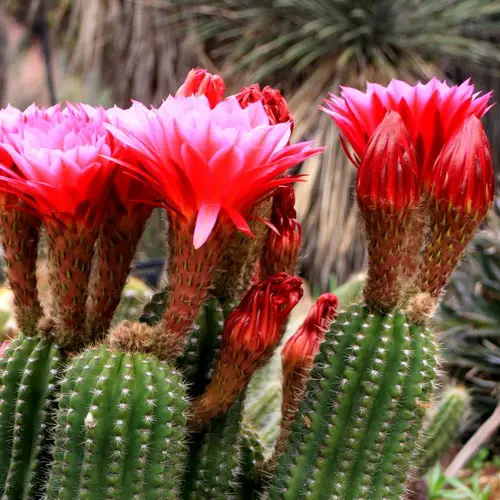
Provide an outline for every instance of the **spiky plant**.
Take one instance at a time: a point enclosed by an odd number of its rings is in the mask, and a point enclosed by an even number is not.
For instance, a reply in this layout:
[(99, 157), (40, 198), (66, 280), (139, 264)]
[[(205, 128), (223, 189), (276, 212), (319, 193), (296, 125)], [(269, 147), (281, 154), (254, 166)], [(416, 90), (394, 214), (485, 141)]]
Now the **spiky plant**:
[(497, 202), (496, 210), (492, 211), (487, 229), (479, 235), (471, 245), (466, 259), (453, 275), (446, 295), (441, 305), (436, 321), (441, 332), (440, 337), (443, 344), (446, 364), (452, 377), (459, 380), (471, 389), (473, 411), (469, 427), (471, 432), (494, 411), (500, 397), (499, 376), (500, 372), (500, 207)]
[[(477, 115), (488, 106), (489, 95), (472, 98), (469, 84), (451, 89), (439, 81), (415, 87), (396, 81), (367, 102), (355, 91), (331, 104), (340, 127), (349, 126), (349, 140), (359, 160), (356, 195), (369, 245), (369, 267), (362, 300), (337, 313), (338, 298), (324, 293), (313, 306), (299, 329), (288, 338), (281, 354), (283, 385), (258, 405), (244, 393), (256, 371), (270, 360), (283, 336), (288, 315), (302, 296), (302, 279), (282, 271), (295, 269), (301, 236), (290, 185), (298, 178), (284, 173), (292, 166), (323, 150), (306, 142), (290, 145), (291, 123), (286, 102), (277, 90), (252, 87), (223, 101), (224, 80), (199, 68), (190, 72), (184, 85), (157, 110), (136, 102), (128, 109), (97, 109), (87, 105), (2, 111), (0, 225), (9, 280), (23, 333), (0, 352), (0, 494), (5, 498), (91, 499), (266, 498), (272, 500), (337, 499), (399, 500), (404, 494), (427, 407), (431, 406), (439, 349), (428, 323), (447, 280), (493, 200), (493, 174), (488, 141)], [(167, 282), (138, 321), (125, 321), (110, 327), (141, 232), (154, 204), (163, 203), (169, 214)], [(36, 273), (38, 237), (41, 227), (46, 231), (52, 305), (50, 312), (39, 307)], [(273, 233), (260, 229), (250, 238), (254, 222), (271, 213)], [(409, 109), (395, 91), (414, 94), (416, 105)], [(346, 112), (360, 106), (370, 119), (360, 121)], [(389, 98), (398, 103), (395, 110), (383, 111), (379, 101)], [(433, 124), (440, 128), (434, 135), (427, 132)], [(425, 161), (420, 163), (416, 151), (423, 150)], [(252, 415), (242, 418), (245, 404)], [(421, 122), (422, 113), (434, 120)]]
[(314, 138), (320, 142), (329, 144), (329, 150), (321, 157), (304, 164), (302, 171), (310, 175), (310, 182), (296, 190), (299, 216), (304, 223), (304, 269), (309, 280), (323, 291), (328, 290), (329, 275), (333, 272), (340, 283), (362, 267), (364, 258), (362, 238), (357, 230), (357, 210), (352, 191), (355, 174), (342, 152), (338, 133), (329, 126), (326, 118), (311, 117), (311, 112), (328, 92), (336, 91), (339, 84), (362, 88), (366, 80), (385, 84), (393, 77), (414, 81), (438, 74), (440, 61), (445, 58), (473, 63), (472, 67), (490, 67), (500, 60), (494, 42), (480, 38), (482, 32), (495, 28), (489, 23), (491, 17), (500, 12), (500, 6), (496, 0), (404, 0), (395, 2), (390, 0), (322, 0), (312, 1), (290, 0), (218, 0), (208, 3), (201, 0), (175, 0), (171, 3), (180, 6), (180, 30), (187, 27), (186, 18), (195, 23), (192, 32), (202, 42), (208, 55), (226, 75), (237, 75), (246, 81), (255, 80), (281, 87), (290, 99), (290, 106), (298, 123), (294, 138)]

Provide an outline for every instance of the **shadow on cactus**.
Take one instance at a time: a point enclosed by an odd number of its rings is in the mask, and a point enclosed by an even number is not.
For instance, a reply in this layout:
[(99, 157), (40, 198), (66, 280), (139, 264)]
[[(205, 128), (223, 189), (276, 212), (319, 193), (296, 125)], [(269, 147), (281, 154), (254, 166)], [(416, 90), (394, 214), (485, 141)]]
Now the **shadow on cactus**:
[[(478, 118), (486, 109), (489, 96), (479, 97), (468, 84), (453, 88), (436, 81), (414, 87), (395, 81), (387, 89), (371, 86), (366, 94), (344, 91), (344, 99), (333, 98), (332, 115), (346, 137), (345, 149), (358, 168), (357, 196), (369, 244), (369, 268), (362, 302), (339, 312), (334, 294), (321, 295), (297, 332), (283, 340), (289, 313), (302, 297), (301, 279), (294, 276), (302, 234), (295, 215), (290, 167), (322, 151), (308, 143), (289, 144), (292, 125), (285, 100), (278, 91), (252, 86), (224, 100), (224, 81), (200, 68), (190, 72), (183, 86), (157, 109), (135, 103), (128, 109), (101, 109), (81, 104), (45, 109), (3, 110), (0, 143), (2, 219), (1, 229), (9, 282), (15, 295), (16, 317), (23, 333), (10, 343), (0, 358), (0, 492), (4, 498), (94, 499), (179, 498), (362, 499), (398, 499), (404, 492), (407, 471), (417, 457), (415, 445), (434, 386), (437, 348), (427, 324), (449, 276), (493, 199), (493, 183), (488, 144)], [(169, 218), (167, 280), (137, 321), (112, 322), (141, 233), (155, 205), (165, 208)], [(283, 374), (273, 438), (263, 448), (261, 426), (271, 406), (246, 396), (246, 389), (275, 353)], [(36, 291), (37, 245), (41, 227), (47, 235), (51, 296), (50, 308), (42, 309)], [(247, 417), (256, 404), (260, 419)]]

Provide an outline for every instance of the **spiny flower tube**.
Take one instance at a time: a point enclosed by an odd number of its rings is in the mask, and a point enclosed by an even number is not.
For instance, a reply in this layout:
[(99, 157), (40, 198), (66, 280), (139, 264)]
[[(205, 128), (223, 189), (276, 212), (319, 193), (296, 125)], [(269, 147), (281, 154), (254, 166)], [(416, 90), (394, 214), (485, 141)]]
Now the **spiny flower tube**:
[[(39, 236), (41, 222), (39, 218), (28, 210), (26, 204), (16, 195), (12, 193), (5, 181), (0, 181), (0, 232), (4, 251), (3, 255), (6, 267), (6, 275), (14, 296), (15, 315), (17, 324), (21, 331), (28, 335), (32, 335), (42, 314), (42, 308), (38, 298), (36, 274), (36, 266)], [(22, 112), (13, 107), (9, 106), (0, 111), (0, 164), (3, 176), (9, 176), (17, 170), (10, 154), (1, 145), (9, 142), (9, 133), (17, 132), (19, 125), (25, 121)]]
[(68, 105), (64, 111), (54, 109), (49, 112), (34, 111), (16, 132), (8, 132), (8, 140), (1, 145), (11, 158), (15, 166), (14, 170), (3, 169), (4, 173), (2, 189), (9, 190), (18, 195), (43, 221), (47, 231), (50, 281), (52, 292), (52, 312), (55, 323), (54, 334), (58, 343), (64, 347), (73, 347), (86, 341), (85, 325), (87, 289), (95, 241), (105, 208), (105, 196), (114, 167), (103, 156), (110, 156), (109, 135), (103, 126), (104, 110), (82, 105)]
[(413, 86), (399, 80), (392, 80), (387, 87), (369, 82), (365, 93), (352, 88), (342, 88), (340, 97), (333, 95), (326, 102), (327, 108), (323, 108), (333, 119), (341, 132), (344, 140), (352, 146), (355, 156), (348, 155), (354, 163), (359, 166), (371, 136), (389, 111), (396, 111), (401, 117), (416, 149), (418, 158), (420, 175), (424, 178), (430, 174), (435, 161), (444, 145), (461, 126), (468, 116), (474, 115), (480, 118), (488, 111), (491, 93), (481, 96), (467, 80), (459, 86), (451, 86), (434, 78), (425, 84), (419, 83)]
[(103, 337), (107, 332), (117, 307), (120, 301), (138, 244), (153, 208), (151, 204), (134, 201), (148, 196), (148, 187), (141, 182), (118, 170), (114, 176), (108, 196), (112, 206), (103, 219), (98, 236), (96, 250), (97, 257), (95, 270), (92, 274), (89, 286), (89, 294), (87, 302), (87, 328), (92, 341), (96, 341)]
[(482, 221), (491, 205), (494, 197), (494, 175), (492, 164), (490, 145), (479, 119), (471, 115), (448, 142), (435, 164), (430, 182), (431, 191), (430, 200), (430, 213), (431, 223), (429, 245), (424, 249), (421, 291), (429, 294), (433, 297), (438, 297), (449, 276), (456, 266), (467, 245)]
[(332, 321), (337, 317), (338, 299), (333, 293), (325, 293), (318, 298), (311, 308), (299, 329), (288, 339), (281, 353), (283, 369), (282, 429), (280, 439), (281, 446), (285, 445), (290, 426), (298, 405), (303, 397), (306, 383), (313, 365), (314, 357), (318, 351), (322, 340)]
[(198, 68), (190, 70), (184, 83), (177, 91), (176, 96), (182, 96), (184, 97), (204, 95), (207, 97), (211, 108), (223, 100), (226, 88), (224, 80), (218, 75), (210, 74), (206, 69)]
[(286, 186), (278, 190), (273, 199), (273, 206), (271, 222), (277, 231), (269, 231), (267, 241), (262, 254), (260, 262), (261, 275), (263, 279), (279, 272), (284, 272), (294, 275), (296, 268), (302, 241), (302, 229), (295, 210), (295, 196), (293, 186)]
[[(271, 199), (266, 199), (256, 205), (250, 214), (252, 218), (249, 225), (256, 238), (252, 239), (241, 233), (237, 233), (232, 235), (220, 262), (216, 286), (217, 296), (230, 302), (234, 303), (248, 287), (255, 275), (257, 263), (266, 243), (269, 233), (269, 228), (261, 222), (270, 218), (275, 197)], [(246, 108), (250, 104), (257, 102), (262, 104), (271, 124), (289, 123), (293, 132), (293, 120), (286, 101), (278, 90), (267, 86), (261, 91), (258, 83), (242, 88), (239, 93), (228, 98), (237, 100), (242, 108)], [(294, 270), (278, 269), (293, 274)], [(275, 274), (274, 272), (267, 275)]]
[[(91, 277), (87, 307), (87, 328), (92, 341), (96, 341), (105, 335), (110, 325), (115, 311), (120, 301), (122, 292), (129, 274), (132, 261), (145, 226), (152, 212), (154, 195), (146, 184), (118, 168), (114, 173), (108, 194), (107, 210), (100, 227), (96, 250), (97, 256), (95, 269)], [(111, 136), (110, 141), (113, 160), (127, 160), (132, 156), (129, 150)], [(115, 107), (106, 111), (106, 122), (119, 126), (130, 111)]]
[(420, 246), (408, 245), (408, 239), (420, 237), (411, 232), (412, 222), (420, 196), (420, 185), (418, 179), (418, 166), (415, 152), (407, 131), (401, 118), (396, 112), (389, 112), (376, 130), (369, 142), (358, 172), (356, 188), (358, 205), (364, 220), (368, 238), (369, 269), (364, 292), (366, 302), (370, 306), (384, 310), (389, 310), (395, 307), (402, 298), (405, 284), (401, 278), (401, 265), (417, 259)]
[(198, 427), (204, 425), (212, 418), (226, 411), (244, 389), (253, 373), (268, 360), (279, 342), (282, 334), (282, 328), (290, 312), (302, 296), (302, 279), (281, 273), (252, 287), (242, 299), (240, 305), (230, 313), (225, 323), (219, 357), (216, 363), (211, 381), (204, 394), (194, 402), (193, 413), (193, 422)]
[(113, 135), (133, 152), (134, 160), (125, 166), (133, 175), (149, 184), (169, 213), (170, 222), (168, 274), (171, 278), (168, 302), (163, 320), (155, 330), (157, 353), (162, 358), (173, 358), (182, 352), (187, 334), (213, 282), (222, 251), (230, 235), (237, 230), (252, 235), (247, 219), (257, 203), (271, 195), (278, 186), (296, 181), (293, 177), (279, 178), (288, 168), (321, 151), (306, 143), (287, 146), (290, 134), (289, 124), (271, 125), (261, 102), (253, 103), (243, 110), (236, 100), (224, 101), (211, 108), (206, 96), (168, 97), (159, 109), (148, 109), (138, 103), (134, 103), (129, 119), (121, 124), (120, 128), (108, 126)]

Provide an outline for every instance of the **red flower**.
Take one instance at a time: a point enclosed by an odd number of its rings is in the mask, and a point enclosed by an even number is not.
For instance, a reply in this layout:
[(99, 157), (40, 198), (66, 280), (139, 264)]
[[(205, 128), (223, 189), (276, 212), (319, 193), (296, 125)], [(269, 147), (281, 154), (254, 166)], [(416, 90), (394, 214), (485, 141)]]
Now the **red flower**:
[(219, 358), (215, 366), (211, 382), (204, 393), (194, 405), (194, 422), (201, 427), (210, 419), (228, 409), (244, 389), (253, 373), (268, 360), (281, 338), (287, 316), (303, 295), (302, 279), (281, 273), (252, 287), (244, 297), (238, 307), (230, 313), (225, 323)]
[(177, 91), (176, 96), (188, 97), (193, 95), (197, 96), (204, 95), (207, 97), (211, 108), (223, 100), (225, 91), (225, 84), (223, 79), (218, 75), (213, 75), (205, 69), (199, 68), (195, 68), (190, 71), (185, 81)]
[(474, 93), (474, 86), (468, 80), (459, 86), (450, 86), (434, 78), (430, 82), (413, 86), (395, 79), (386, 87), (368, 83), (366, 93), (350, 88), (342, 88), (342, 98), (332, 95), (326, 103), (329, 109), (322, 109), (330, 114), (342, 133), (343, 139), (351, 145), (356, 157), (349, 156), (356, 165), (360, 164), (370, 138), (389, 110), (397, 111), (402, 118), (417, 151), (420, 168), (424, 175), (428, 175), (436, 159), (444, 145), (469, 115), (474, 115), (480, 118), (488, 111), (491, 92), (481, 97), (479, 92)]
[(289, 110), (288, 105), (285, 99), (278, 90), (268, 86), (261, 90), (258, 83), (246, 87), (243, 87), (237, 95), (236, 93), (236, 98), (243, 109), (251, 103), (261, 101), (269, 118), (270, 124), (285, 123), (290, 122), (292, 131), (293, 130), (294, 122)]
[(302, 230), (301, 225), (296, 218), (294, 190), (292, 186), (287, 186), (279, 189), (273, 198), (273, 204), (271, 221), (276, 230), (269, 231), (267, 241), (262, 254), (261, 261), (261, 271), (264, 277), (271, 276), (279, 272), (294, 274), (298, 258), (302, 241)]
[(324, 337), (325, 331), (329, 328), (330, 324), (337, 316), (338, 300), (334, 294), (330, 293), (326, 293), (321, 295), (312, 307), (300, 327), (295, 334), (290, 337), (282, 351), (282, 357), (284, 373), (284, 380), (293, 371), (310, 366), (314, 357), (319, 349), (320, 344)]
[(469, 116), (456, 134), (450, 139), (436, 162), (431, 178), (432, 196), (439, 202), (450, 206), (455, 210), (469, 214), (475, 213), (480, 219), (486, 214), (494, 198), (494, 174), (492, 163), (490, 145), (480, 121), (474, 116)]
[(414, 206), (420, 196), (420, 189), (418, 179), (418, 164), (414, 148), (402, 119), (398, 113), (391, 111), (385, 117), (370, 138), (358, 172), (356, 188), (358, 203), (362, 211), (377, 209), (399, 213), (410, 206)]

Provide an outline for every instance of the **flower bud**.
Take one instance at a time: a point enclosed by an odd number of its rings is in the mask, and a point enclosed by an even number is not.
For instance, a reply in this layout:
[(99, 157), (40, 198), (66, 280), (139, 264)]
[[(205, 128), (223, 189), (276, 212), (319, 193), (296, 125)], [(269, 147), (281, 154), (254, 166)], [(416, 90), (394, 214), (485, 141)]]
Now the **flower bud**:
[(194, 421), (197, 426), (204, 425), (211, 418), (227, 410), (246, 386), (252, 374), (268, 360), (281, 338), (284, 324), (290, 312), (303, 295), (302, 279), (282, 273), (263, 281), (249, 290), (240, 303), (229, 315), (225, 323), (219, 358), (214, 369), (213, 377), (206, 391), (194, 405)]
[(185, 81), (177, 91), (176, 96), (182, 96), (187, 97), (193, 95), (205, 95), (209, 102), (211, 108), (215, 107), (216, 104), (223, 100), (225, 89), (225, 84), (223, 79), (218, 75), (214, 75), (210, 73), (205, 69), (200, 68), (196, 68), (189, 71), (188, 75)]

